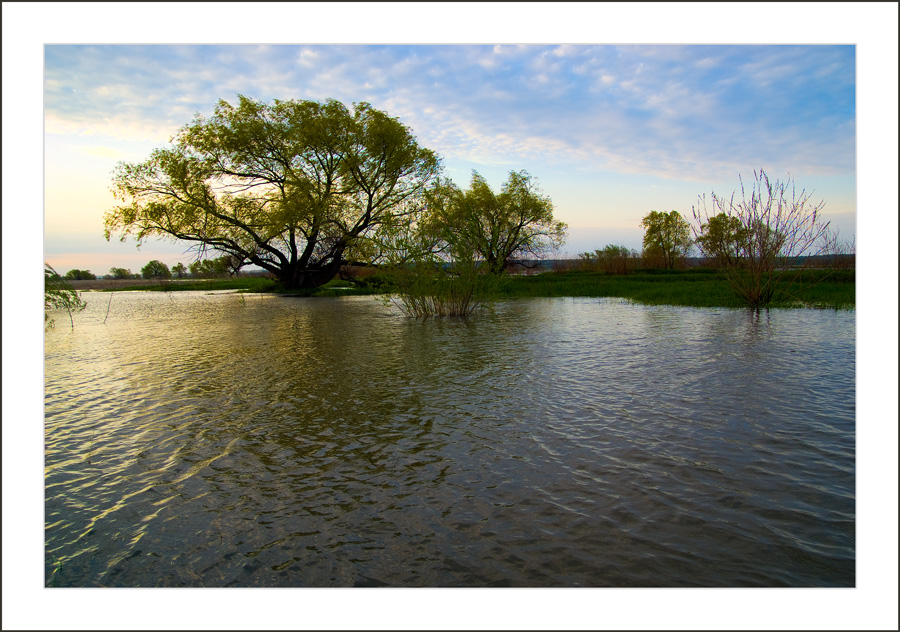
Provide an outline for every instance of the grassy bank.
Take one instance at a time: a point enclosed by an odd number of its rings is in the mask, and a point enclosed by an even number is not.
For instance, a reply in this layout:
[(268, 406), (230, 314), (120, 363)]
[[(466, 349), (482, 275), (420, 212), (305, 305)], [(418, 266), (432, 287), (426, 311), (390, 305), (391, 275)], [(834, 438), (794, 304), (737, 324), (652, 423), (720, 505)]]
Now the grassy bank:
[[(744, 307), (718, 270), (700, 268), (684, 270), (639, 270), (627, 275), (611, 275), (601, 272), (575, 271), (549, 272), (532, 276), (508, 276), (499, 280), (495, 287), (495, 298), (579, 297), (619, 297), (646, 304), (700, 307)], [(845, 309), (855, 308), (855, 271), (807, 270), (799, 281), (777, 295), (770, 307), (821, 307)], [(251, 277), (240, 277), (231, 279), (172, 281), (154, 284), (136, 284), (94, 289), (119, 290), (175, 291), (190, 290), (198, 291), (235, 290), (250, 292), (279, 292), (278, 286), (274, 280)], [(391, 293), (393, 289), (385, 276), (378, 274), (366, 279), (365, 285), (355, 285), (347, 281), (335, 280), (313, 290), (284, 292), (294, 296), (347, 296)]]
[[(498, 294), (503, 297), (620, 297), (651, 305), (673, 305), (697, 307), (744, 307), (719, 271), (711, 269), (690, 269), (686, 270), (639, 270), (627, 275), (610, 275), (600, 272), (569, 271), (547, 273), (530, 277), (508, 277), (499, 283)], [(855, 272), (849, 271), (810, 270), (804, 272), (800, 280), (776, 296), (770, 307), (796, 307), (807, 306), (841, 308), (855, 307)]]
[(274, 280), (258, 277), (236, 277), (238, 278), (160, 280), (156, 279), (124, 280), (109, 279), (89, 281), (75, 281), (69, 283), (77, 290), (116, 291), (160, 291), (164, 292), (195, 291), (238, 290), (252, 292), (270, 292), (275, 291), (277, 285)]
[(350, 282), (336, 279), (318, 288), (307, 290), (297, 290), (283, 291), (275, 280), (261, 277), (237, 277), (235, 278), (168, 280), (104, 280), (77, 282), (71, 284), (79, 290), (116, 291), (150, 291), (167, 292), (190, 291), (211, 291), (232, 290), (253, 293), (276, 293), (295, 296), (338, 296), (376, 294), (384, 292), (383, 285), (371, 284), (361, 287)]

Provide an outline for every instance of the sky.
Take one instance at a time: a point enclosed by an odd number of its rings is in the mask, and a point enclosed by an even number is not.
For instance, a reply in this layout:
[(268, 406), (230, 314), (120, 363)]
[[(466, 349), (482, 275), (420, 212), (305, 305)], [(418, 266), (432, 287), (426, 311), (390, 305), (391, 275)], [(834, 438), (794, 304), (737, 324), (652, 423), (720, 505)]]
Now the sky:
[[(897, 629), (897, 144), (898, 8), (896, 3), (86, 3), (6, 3), (2, 3), (3, 160), (3, 607), (4, 627), (57, 629), (135, 626), (164, 628), (419, 629), (435, 625), (458, 629), (810, 629)], [(826, 205), (826, 213), (845, 237), (857, 234), (857, 338), (858, 588), (834, 591), (716, 591), (606, 591), (427, 591), (410, 600), (406, 591), (179, 591), (153, 594), (149, 610), (146, 592), (46, 591), (43, 584), (42, 262), (104, 274), (112, 266), (137, 270), (151, 259), (189, 262), (182, 245), (104, 241), (101, 218), (112, 203), (109, 174), (119, 160), (141, 161), (197, 113), (209, 114), (219, 99), (233, 100), (238, 92), (262, 100), (289, 98), (367, 100), (411, 127), (421, 143), (443, 156), (447, 175), (464, 187), (476, 168), (496, 189), (511, 169), (525, 169), (537, 177), (570, 228), (566, 251), (573, 253), (617, 243), (640, 248), (639, 219), (652, 209), (689, 213), (699, 195), (733, 191), (738, 177), (761, 167), (782, 178), (789, 172)]]
[(61, 273), (73, 267), (104, 275), (113, 266), (137, 270), (152, 258), (170, 264), (192, 261), (187, 242), (147, 242), (138, 252), (134, 243), (103, 239), (102, 215), (116, 203), (110, 191), (110, 173), (119, 161), (142, 162), (197, 114), (210, 115), (219, 99), (235, 103), (239, 94), (268, 102), (277, 99), (337, 99), (348, 105), (365, 100), (409, 126), (420, 142), (442, 157), (446, 175), (465, 188), (476, 170), (498, 191), (511, 170), (527, 169), (554, 203), (555, 216), (569, 224), (569, 238), (557, 256), (572, 256), (614, 243), (641, 250), (641, 218), (651, 211), (677, 210), (689, 219), (702, 194), (731, 193), (758, 168), (813, 192), (814, 201), (826, 200), (825, 215), (848, 241), (856, 230), (856, 51), (854, 45), (597, 45), (593, 44), (241, 45), (146, 45), (48, 44), (44, 50), (44, 258)]

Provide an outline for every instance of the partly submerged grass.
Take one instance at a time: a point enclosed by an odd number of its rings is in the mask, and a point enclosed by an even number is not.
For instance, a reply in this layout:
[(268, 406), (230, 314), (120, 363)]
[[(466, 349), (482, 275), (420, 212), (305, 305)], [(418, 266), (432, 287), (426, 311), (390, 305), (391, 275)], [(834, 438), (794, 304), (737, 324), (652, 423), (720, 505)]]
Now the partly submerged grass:
[(237, 277), (237, 278), (161, 281), (157, 284), (149, 285), (144, 284), (126, 285), (105, 289), (101, 291), (160, 291), (164, 292), (183, 291), (200, 291), (237, 290), (251, 292), (270, 292), (275, 291), (277, 284), (274, 280), (260, 277)]
[(165, 292), (188, 291), (210, 291), (231, 290), (250, 293), (276, 293), (295, 296), (314, 296), (318, 297), (379, 294), (385, 291), (380, 287), (372, 284), (359, 286), (348, 281), (336, 279), (316, 288), (297, 290), (285, 290), (273, 279), (258, 277), (238, 277), (223, 279), (209, 279), (162, 281), (156, 284), (124, 285), (105, 289), (101, 291), (158, 291)]
[[(700, 307), (742, 307), (746, 306), (730, 287), (722, 274), (715, 269), (695, 268), (684, 270), (639, 270), (627, 275), (612, 275), (601, 272), (581, 271), (548, 272), (531, 276), (507, 276), (498, 280), (492, 292), (494, 298), (565, 297), (619, 297), (646, 304)], [(282, 291), (274, 280), (256, 277), (170, 282), (149, 286), (124, 286), (115, 290), (179, 291), (184, 290), (235, 290), (247, 292), (276, 292), (296, 296), (323, 297), (389, 294), (397, 292), (387, 277), (379, 274), (368, 278), (361, 284), (336, 279), (315, 289)], [(850, 309), (855, 307), (855, 271), (807, 270), (783, 292), (778, 292), (770, 307), (819, 307)]]
[[(571, 271), (546, 273), (528, 277), (507, 277), (499, 284), (497, 296), (507, 298), (530, 297), (619, 297), (650, 305), (670, 305), (700, 307), (745, 307), (743, 303), (720, 273), (713, 269), (689, 269), (685, 270), (640, 270), (628, 275), (611, 275), (601, 272)], [(788, 295), (779, 291), (770, 307), (796, 307), (808, 305), (838, 308), (851, 308), (855, 306), (855, 276), (852, 271), (837, 271), (829, 277), (827, 271), (806, 271), (799, 281), (790, 286)]]

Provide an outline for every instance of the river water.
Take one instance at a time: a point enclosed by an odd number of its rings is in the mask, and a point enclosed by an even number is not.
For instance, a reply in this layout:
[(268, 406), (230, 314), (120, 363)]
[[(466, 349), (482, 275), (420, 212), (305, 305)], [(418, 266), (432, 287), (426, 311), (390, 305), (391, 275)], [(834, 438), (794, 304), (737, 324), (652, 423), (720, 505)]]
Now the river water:
[(72, 329), (64, 312), (45, 336), (45, 581), (47, 586), (855, 586), (855, 312), (818, 310), (750, 311), (643, 306), (616, 299), (531, 299), (499, 302), (490, 312), (468, 320), (415, 320), (370, 297), (310, 299), (226, 293), (89, 293)]

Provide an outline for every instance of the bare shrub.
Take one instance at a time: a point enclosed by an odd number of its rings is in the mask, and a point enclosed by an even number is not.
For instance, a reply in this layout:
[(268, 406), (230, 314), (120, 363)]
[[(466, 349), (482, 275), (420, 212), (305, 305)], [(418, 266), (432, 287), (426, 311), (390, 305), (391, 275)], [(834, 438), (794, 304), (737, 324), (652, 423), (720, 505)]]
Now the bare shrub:
[(826, 202), (811, 203), (810, 195), (804, 189), (798, 192), (790, 174), (785, 182), (772, 179), (761, 169), (755, 172), (749, 196), (742, 179), (740, 179), (740, 199), (735, 192), (728, 198), (712, 193), (708, 208), (705, 194), (699, 198), (698, 205), (692, 208), (696, 225), (692, 226), (697, 244), (703, 254), (715, 261), (736, 293), (751, 307), (764, 306), (771, 301), (777, 288), (785, 292), (817, 256), (837, 252), (837, 239), (820, 213)]

